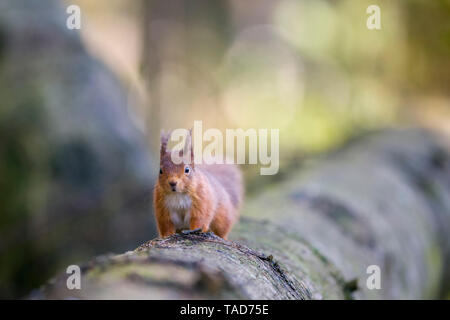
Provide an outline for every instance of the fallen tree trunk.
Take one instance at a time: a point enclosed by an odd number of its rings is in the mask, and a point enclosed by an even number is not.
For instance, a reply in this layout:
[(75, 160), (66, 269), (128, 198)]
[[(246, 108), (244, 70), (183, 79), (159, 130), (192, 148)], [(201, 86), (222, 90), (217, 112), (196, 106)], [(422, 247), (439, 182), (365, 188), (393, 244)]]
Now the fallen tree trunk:
[[(357, 139), (341, 150), (295, 173), (285, 181), (273, 186), (247, 202), (240, 222), (232, 232), (231, 241), (225, 241), (211, 234), (176, 235), (168, 238), (149, 241), (133, 251), (120, 255), (110, 255), (97, 258), (82, 267), (81, 290), (67, 290), (66, 285), (67, 274), (63, 274), (32, 294), (31, 298), (143, 298), (148, 299), (199, 298), (303, 299), (387, 298), (435, 298), (440, 296), (448, 283), (450, 248), (450, 159), (447, 145), (432, 134), (418, 130), (384, 132)], [(381, 271), (381, 289), (370, 290), (366, 285), (367, 269), (371, 265), (377, 265)]]

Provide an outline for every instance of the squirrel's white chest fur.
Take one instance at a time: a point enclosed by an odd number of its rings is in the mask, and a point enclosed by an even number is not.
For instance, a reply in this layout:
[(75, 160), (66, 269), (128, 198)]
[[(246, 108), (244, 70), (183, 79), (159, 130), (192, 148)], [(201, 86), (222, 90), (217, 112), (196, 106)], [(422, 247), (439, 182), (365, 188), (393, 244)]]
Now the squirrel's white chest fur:
[(166, 207), (170, 214), (170, 217), (176, 229), (190, 229), (190, 214), (192, 202), (190, 196), (187, 194), (179, 193), (175, 193), (170, 194), (165, 197), (165, 203)]

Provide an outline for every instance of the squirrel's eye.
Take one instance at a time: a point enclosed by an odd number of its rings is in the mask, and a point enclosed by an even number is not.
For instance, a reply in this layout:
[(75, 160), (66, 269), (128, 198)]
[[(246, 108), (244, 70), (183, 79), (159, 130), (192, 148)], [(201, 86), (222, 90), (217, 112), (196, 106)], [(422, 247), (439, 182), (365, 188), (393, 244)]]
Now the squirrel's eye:
[(163, 173), (162, 169), (160, 169), (159, 174), (162, 174)]
[(189, 167), (185, 167), (185, 171), (183, 172), (188, 173), (190, 172), (190, 168)]

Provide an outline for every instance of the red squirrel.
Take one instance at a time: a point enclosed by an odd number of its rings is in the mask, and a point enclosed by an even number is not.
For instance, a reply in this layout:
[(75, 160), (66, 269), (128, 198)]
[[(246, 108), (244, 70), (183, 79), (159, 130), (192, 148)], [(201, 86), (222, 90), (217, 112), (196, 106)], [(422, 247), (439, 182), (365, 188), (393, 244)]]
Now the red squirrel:
[(185, 161), (179, 164), (172, 162), (171, 151), (167, 149), (168, 135), (161, 134), (160, 163), (159, 177), (154, 188), (153, 203), (158, 230), (160, 237), (165, 237), (184, 230), (200, 230), (204, 232), (211, 231), (222, 238), (226, 239), (234, 223), (238, 220), (240, 207), (243, 196), (243, 188), (242, 175), (237, 165), (225, 164), (194, 164), (194, 160), (191, 132), (186, 137), (186, 144), (184, 149), (179, 152), (181, 156), (185, 150), (190, 150), (190, 161)]

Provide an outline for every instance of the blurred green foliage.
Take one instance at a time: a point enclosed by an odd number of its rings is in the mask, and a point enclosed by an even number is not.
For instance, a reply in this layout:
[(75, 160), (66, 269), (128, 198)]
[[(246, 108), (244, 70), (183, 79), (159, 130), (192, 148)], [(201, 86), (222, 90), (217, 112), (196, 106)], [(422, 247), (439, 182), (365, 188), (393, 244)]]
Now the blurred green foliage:
[[(150, 102), (144, 106), (151, 116), (154, 108), (160, 108), (160, 123), (163, 128), (190, 127), (194, 120), (203, 120), (207, 127), (280, 128), (281, 156), (287, 158), (294, 153), (326, 150), (363, 131), (389, 126), (423, 124), (423, 114), (434, 107), (433, 103), (422, 103), (422, 99), (435, 98), (447, 106), (450, 80), (449, 52), (450, 48), (450, 5), (448, 0), (431, 1), (421, 0), (402, 1), (340, 0), (302, 0), (264, 1), (264, 5), (257, 1), (219, 1), (214, 5), (201, 8), (198, 1), (179, 1), (170, 9), (159, 6), (150, 7), (151, 13), (145, 23), (149, 29), (151, 50), (144, 53), (144, 60), (154, 67), (147, 70), (152, 84), (149, 88)], [(381, 30), (369, 30), (366, 26), (368, 5), (377, 4), (381, 10)], [(449, 117), (449, 110), (444, 110), (445, 116)]]

